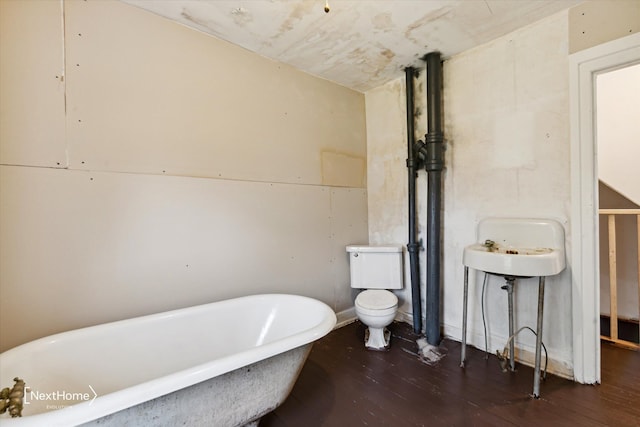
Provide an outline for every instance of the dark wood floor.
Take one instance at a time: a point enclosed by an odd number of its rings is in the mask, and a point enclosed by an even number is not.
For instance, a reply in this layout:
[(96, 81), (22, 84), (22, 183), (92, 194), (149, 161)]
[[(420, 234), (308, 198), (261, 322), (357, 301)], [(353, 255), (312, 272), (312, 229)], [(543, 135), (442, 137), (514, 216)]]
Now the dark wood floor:
[(393, 333), (391, 349), (387, 352), (365, 351), (363, 344), (364, 327), (358, 322), (334, 331), (316, 343), (291, 394), (284, 404), (262, 419), (260, 427), (372, 426), (640, 426), (640, 353), (602, 343), (602, 385), (582, 385), (550, 375), (541, 383), (541, 399), (532, 399), (533, 368), (518, 365), (516, 372), (502, 373), (495, 355), (485, 361), (484, 352), (469, 347), (466, 370), (459, 367), (460, 343), (447, 340), (441, 345), (449, 352), (435, 367), (424, 363), (417, 357), (417, 346), (410, 325), (396, 322), (390, 327)]

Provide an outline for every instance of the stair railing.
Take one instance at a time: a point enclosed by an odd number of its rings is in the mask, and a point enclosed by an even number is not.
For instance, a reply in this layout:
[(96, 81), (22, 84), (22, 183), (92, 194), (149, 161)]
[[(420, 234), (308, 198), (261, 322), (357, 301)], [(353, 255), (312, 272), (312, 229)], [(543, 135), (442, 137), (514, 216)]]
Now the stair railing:
[(618, 335), (618, 319), (617, 264), (616, 231), (616, 215), (636, 215), (637, 229), (636, 243), (638, 248), (637, 256), (638, 288), (638, 306), (640, 314), (640, 209), (599, 209), (600, 215), (606, 215), (608, 220), (609, 266), (610, 296), (610, 332), (609, 336), (601, 336), (602, 339), (609, 341), (628, 347), (639, 349), (640, 344), (626, 340), (620, 339)]

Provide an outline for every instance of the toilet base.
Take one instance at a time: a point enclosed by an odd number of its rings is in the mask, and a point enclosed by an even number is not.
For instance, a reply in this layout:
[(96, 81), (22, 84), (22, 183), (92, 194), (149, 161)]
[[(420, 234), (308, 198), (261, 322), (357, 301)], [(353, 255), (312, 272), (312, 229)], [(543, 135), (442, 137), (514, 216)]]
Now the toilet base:
[(389, 349), (390, 344), (391, 332), (386, 328), (376, 328), (368, 327), (365, 331), (365, 347), (370, 350), (385, 351)]

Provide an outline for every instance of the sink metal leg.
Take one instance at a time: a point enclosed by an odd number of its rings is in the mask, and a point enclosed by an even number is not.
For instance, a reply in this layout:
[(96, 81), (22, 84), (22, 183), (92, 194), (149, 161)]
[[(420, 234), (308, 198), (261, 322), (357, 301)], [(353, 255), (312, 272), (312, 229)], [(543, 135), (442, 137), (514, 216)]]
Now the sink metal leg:
[(508, 301), (509, 333), (509, 366), (511, 371), (515, 371), (515, 340), (516, 339), (512, 338), (515, 331), (514, 306), (514, 296), (513, 292), (515, 279), (516, 278), (507, 276), (505, 279), (507, 284), (501, 288), (506, 290), (508, 294)]
[(466, 351), (467, 319), (467, 314), (468, 292), (468, 272), (469, 268), (465, 265), (464, 272), (463, 309), (462, 333), (461, 346), (461, 358), (460, 367), (464, 368), (466, 357)]
[(534, 398), (539, 398), (540, 392), (541, 350), (543, 327), (543, 313), (544, 299), (545, 277), (540, 275), (539, 280), (538, 305), (536, 339), (535, 362), (534, 375), (533, 394)]

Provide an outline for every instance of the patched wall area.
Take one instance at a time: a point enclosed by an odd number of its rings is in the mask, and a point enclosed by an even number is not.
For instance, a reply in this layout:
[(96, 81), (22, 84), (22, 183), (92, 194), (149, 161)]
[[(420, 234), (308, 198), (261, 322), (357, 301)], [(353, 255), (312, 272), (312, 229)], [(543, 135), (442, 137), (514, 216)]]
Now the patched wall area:
[(569, 53), (575, 53), (594, 46), (639, 32), (640, 28), (640, 2), (635, 0), (597, 1), (590, 0), (569, 9)]

